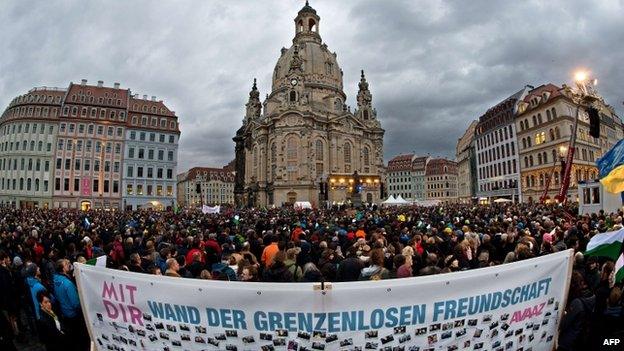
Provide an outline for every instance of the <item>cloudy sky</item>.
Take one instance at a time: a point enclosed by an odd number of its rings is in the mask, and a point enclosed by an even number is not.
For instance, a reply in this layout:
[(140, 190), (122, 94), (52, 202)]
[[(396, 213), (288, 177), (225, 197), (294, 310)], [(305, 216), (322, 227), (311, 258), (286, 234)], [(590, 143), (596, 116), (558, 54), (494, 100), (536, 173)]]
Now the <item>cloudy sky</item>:
[[(382, 126), (386, 129), (384, 159), (405, 152), (453, 157), (456, 142), (470, 122), (494, 104), (528, 84), (536, 86), (549, 82), (557, 84), (569, 82), (576, 67), (588, 67), (599, 80), (599, 92), (624, 117), (624, 56), (622, 15), (624, 4), (623, 0), (485, 1), (311, 0), (321, 18), (320, 29), (323, 40), (338, 56), (350, 105), (354, 106), (360, 69), (365, 69)], [(290, 46), (294, 31), (293, 19), (305, 1), (288, 0), (134, 1), (42, 1), (2, 0), (0, 4), (0, 105), (6, 106), (12, 98), (36, 86), (65, 86), (86, 77), (91, 84), (102, 79), (108, 87), (116, 82), (138, 94), (155, 95), (176, 112), (181, 122), (180, 171), (196, 166), (222, 166), (234, 158), (232, 136), (241, 123), (252, 79), (257, 76), (262, 97), (269, 92), (272, 72), (281, 48)]]

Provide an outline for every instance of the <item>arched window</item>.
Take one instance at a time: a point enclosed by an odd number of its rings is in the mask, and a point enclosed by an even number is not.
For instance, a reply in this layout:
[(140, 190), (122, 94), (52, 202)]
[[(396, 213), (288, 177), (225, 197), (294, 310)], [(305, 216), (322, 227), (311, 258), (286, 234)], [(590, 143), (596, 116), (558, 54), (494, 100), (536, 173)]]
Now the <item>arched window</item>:
[(551, 114), (553, 119), (557, 117), (556, 110), (554, 107), (551, 109)]
[(550, 110), (547, 110), (546, 113), (547, 117), (547, 121), (550, 121), (552, 119), (551, 116)]
[(34, 151), (35, 147), (35, 142), (34, 140), (30, 142), (30, 151)]
[(324, 151), (323, 142), (320, 140), (316, 140), (315, 144), (315, 148), (316, 160), (319, 161), (323, 161), (324, 157)]
[(287, 141), (287, 160), (289, 161), (293, 160), (297, 160), (297, 141), (295, 137), (290, 137)]
[(274, 141), (271, 145), (271, 161), (272, 163), (276, 163), (277, 161), (277, 151), (275, 142)]
[(544, 151), (542, 154), (542, 158), (544, 163), (547, 163), (548, 161), (547, 157), (547, 153)]
[(297, 93), (295, 91), (291, 91), (289, 95), (289, 101), (292, 102), (296, 102), (297, 100)]
[(555, 140), (555, 136), (554, 131), (551, 127), (551, 129), (549, 129), (550, 142), (551, 141)]
[(559, 139), (560, 137), (560, 132), (559, 127), (555, 127), (555, 133), (556, 139)]
[(531, 137), (529, 137), (531, 136), (527, 137), (527, 147), (531, 147)]
[(532, 115), (533, 126), (536, 126), (537, 124), (537, 119), (535, 115), (533, 117)]
[(531, 167), (534, 165), (533, 158), (531, 154), (529, 157), (529, 163)]
[(522, 139), (523, 149), (526, 149), (527, 147), (526, 139), (524, 138)]
[(542, 186), (544, 185), (544, 180), (545, 182), (544, 175), (541, 173), (540, 172), (539, 179), (539, 185)]
[(39, 187), (40, 182), (39, 184), (39, 180), (37, 177), (35, 180), (35, 191), (39, 191), (40, 185)]
[(27, 191), (31, 191), (32, 187), (32, 180), (33, 179), (29, 178), (27, 180)]
[(542, 122), (542, 117), (540, 113), (538, 113), (538, 124), (542, 124), (543, 120)]
[(313, 31), (317, 28), (315, 26), (316, 24), (316, 23), (314, 19), (310, 19), (308, 25), (308, 29), (309, 31)]
[(364, 147), (362, 151), (362, 154), (363, 162), (365, 166), (369, 166), (370, 164), (369, 149), (366, 147)]
[(297, 180), (298, 174), (298, 141), (295, 136), (291, 136), (287, 141), (286, 145), (287, 165), (288, 180), (293, 181)]
[(552, 150), (552, 155), (553, 163), (557, 158), (557, 154), (556, 150)]
[(351, 146), (348, 142), (344, 144), (344, 163), (346, 164), (350, 164), (351, 162)]
[(40, 141), (38, 143), (37, 151), (42, 151), (43, 143), (44, 142)]
[(259, 151), (257, 146), (255, 146), (253, 152), (253, 163), (254, 173), (258, 179), (259, 174), (258, 171), (258, 155)]
[(368, 110), (364, 110), (363, 113), (363, 118), (364, 120), (368, 120), (369, 118), (369, 114)]
[(542, 154), (540, 153), (538, 153), (538, 165), (541, 164), (542, 164)]
[(22, 178), (20, 178), (19, 183), (19, 189), (20, 191), (24, 190), (24, 179)]
[(342, 109), (342, 103), (340, 99), (336, 99), (334, 103), (334, 109), (337, 111), (341, 111)]
[(528, 158), (526, 155), (524, 158), (524, 163), (526, 168), (530, 167), (529, 166)]

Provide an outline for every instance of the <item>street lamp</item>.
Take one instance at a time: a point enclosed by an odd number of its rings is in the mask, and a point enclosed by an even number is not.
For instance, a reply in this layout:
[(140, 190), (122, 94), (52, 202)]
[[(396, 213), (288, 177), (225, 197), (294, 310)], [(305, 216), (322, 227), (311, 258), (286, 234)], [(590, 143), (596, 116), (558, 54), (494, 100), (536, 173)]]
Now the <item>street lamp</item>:
[(577, 136), (579, 112), (581, 107), (590, 107), (593, 102), (599, 99), (594, 88), (597, 83), (597, 80), (590, 81), (590, 76), (588, 71), (584, 70), (579, 70), (573, 74), (577, 89), (574, 90), (567, 88), (569, 96), (577, 106), (575, 115), (573, 128), (565, 161), (565, 165), (563, 170), (560, 189), (556, 199), (563, 204), (567, 199), (567, 193), (570, 181), (570, 176), (575, 150), (576, 134)]

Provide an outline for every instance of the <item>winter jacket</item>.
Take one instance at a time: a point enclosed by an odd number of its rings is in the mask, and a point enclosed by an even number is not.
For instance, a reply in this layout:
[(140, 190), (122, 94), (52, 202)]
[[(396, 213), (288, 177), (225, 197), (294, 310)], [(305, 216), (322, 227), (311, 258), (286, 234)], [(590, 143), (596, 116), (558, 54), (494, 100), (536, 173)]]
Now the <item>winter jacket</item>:
[(267, 246), (263, 251), (261, 258), (261, 263), (266, 267), (272, 266), (273, 260), (275, 256), (279, 250), (278, 246), (276, 242), (274, 242)]
[(311, 270), (307, 272), (306, 272), (303, 277), (302, 282), (321, 282), (323, 279), (323, 277), (319, 270)]
[(286, 260), (284, 263), (286, 267), (291, 274), (293, 278), (293, 281), (297, 282), (301, 280), (303, 276), (302, 270), (301, 267), (297, 266), (295, 261), (291, 260)]
[[(26, 282), (29, 288), (31, 294), (31, 298), (34, 306), (35, 316), (37, 320), (40, 319), (40, 305), (37, 300), (37, 294), (42, 291), (47, 292), (46, 288), (43, 285), (39, 280), (33, 277), (27, 277)], [(50, 297), (52, 303), (55, 301), (53, 296)]]
[(563, 317), (561, 323), (559, 337), (559, 350), (572, 351), (587, 349), (585, 343), (584, 338), (586, 338), (587, 325), (594, 310), (595, 306), (595, 296), (586, 290), (582, 297), (576, 298), (570, 302), (570, 305)]
[(54, 294), (58, 301), (61, 311), (62, 316), (69, 318), (74, 318), (79, 316), (81, 307), (78, 293), (75, 284), (66, 276), (62, 274), (55, 274), (53, 277), (53, 284)]
[(322, 258), (319, 262), (319, 268), (325, 279), (325, 281), (335, 282), (336, 281), (337, 271), (336, 264), (331, 261), (323, 259)]
[(14, 285), (14, 279), (11, 271), (7, 268), (3, 266), (0, 266), (0, 310), (4, 310), (8, 312), (12, 315), (17, 315), (18, 310), (17, 302), (18, 304), (18, 296), (17, 291)]
[(293, 277), (286, 266), (284, 264), (276, 263), (264, 271), (263, 277), (263, 281), (270, 282), (293, 282)]
[(354, 281), (358, 281), (363, 265), (362, 261), (356, 257), (349, 257), (340, 262), (337, 272), (337, 281), (343, 282)]
[(124, 262), (125, 258), (125, 252), (121, 242), (117, 241), (116, 240), (113, 244), (113, 248), (110, 254), (111, 257), (113, 261), (117, 264), (121, 264)]
[(37, 322), (37, 330), (41, 341), (46, 347), (46, 351), (67, 350), (67, 342), (66, 337), (64, 333), (64, 328), (63, 324), (60, 320), (58, 321), (61, 326), (61, 330), (58, 329), (55, 320), (55, 318), (45, 311), (41, 313), (41, 318)]

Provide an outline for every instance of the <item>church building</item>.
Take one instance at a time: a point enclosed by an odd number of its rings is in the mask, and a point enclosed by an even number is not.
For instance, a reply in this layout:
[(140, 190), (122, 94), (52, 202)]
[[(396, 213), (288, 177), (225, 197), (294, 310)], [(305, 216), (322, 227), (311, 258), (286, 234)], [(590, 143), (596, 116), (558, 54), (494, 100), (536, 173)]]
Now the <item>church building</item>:
[(383, 139), (384, 133), (372, 104), (372, 96), (363, 70), (358, 87), (357, 108), (352, 111), (346, 104), (347, 97), (343, 89), (343, 72), (338, 65), (336, 53), (330, 51), (321, 38), (319, 30), (320, 18), (307, 1), (294, 20), (295, 34), (290, 48), (282, 48), (272, 76), (272, 90), (262, 102), (255, 79), (249, 95), (243, 124), (234, 137), (236, 157), (235, 163), (236, 171), (235, 196), (237, 205), (254, 207), (286, 205), (304, 201), (316, 206), (335, 203), (379, 203), (382, 193), (381, 173), (383, 169)]

